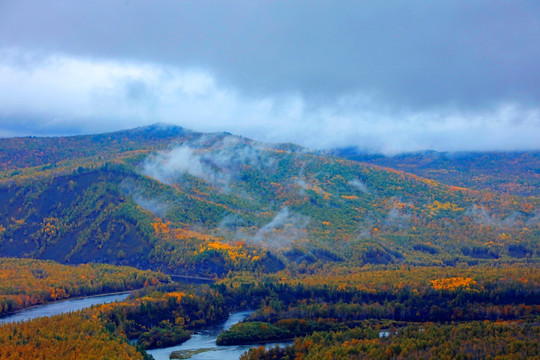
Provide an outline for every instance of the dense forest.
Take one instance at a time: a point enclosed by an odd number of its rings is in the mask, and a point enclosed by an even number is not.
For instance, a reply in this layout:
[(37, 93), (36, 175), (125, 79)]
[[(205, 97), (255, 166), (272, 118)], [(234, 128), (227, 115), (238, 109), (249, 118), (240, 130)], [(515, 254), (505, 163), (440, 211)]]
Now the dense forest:
[[(225, 133), (203, 134), (172, 126), (157, 125), (114, 133), (76, 137), (0, 139), (0, 313), (70, 297), (143, 288), (122, 302), (102, 305), (71, 314), (0, 326), (1, 359), (39, 358), (52, 359), (91, 358), (150, 359), (144, 350), (182, 343), (205, 326), (223, 322), (231, 311), (252, 309), (251, 317), (219, 335), (218, 344), (257, 344), (267, 341), (294, 341), (289, 347), (267, 349), (257, 346), (244, 355), (244, 359), (288, 359), (511, 358), (538, 358), (540, 307), (540, 214), (537, 153), (434, 154), (428, 153), (388, 157), (358, 154), (353, 151), (316, 152), (291, 144), (266, 144)], [(185, 285), (169, 280), (180, 274), (214, 280), (210, 285)]]
[(399, 154), (392, 156), (386, 156), (378, 154), (366, 154), (354, 148), (342, 148), (329, 151), (330, 154), (361, 162), (397, 169), (420, 176), (433, 179), (449, 185), (454, 185), (479, 190), (485, 190), (517, 195), (538, 197), (538, 189), (540, 185), (540, 151), (523, 152), (444, 152), (428, 151), (412, 153)]
[(128, 267), (121, 267), (104, 264), (87, 264), (76, 266), (66, 266), (50, 261), (44, 261), (28, 259), (0, 258), (0, 315), (38, 304), (75, 297), (137, 289), (142, 287), (170, 281), (165, 275), (156, 272), (140, 270)]
[(411, 358), (420, 359), (487, 359), (491, 358), (504, 359), (536, 359), (540, 350), (538, 340), (540, 336), (538, 327), (529, 324), (482, 322), (476, 321), (454, 325), (442, 325), (430, 323), (409, 325), (399, 329), (390, 336), (379, 336), (378, 332), (357, 328), (351, 330), (332, 332), (317, 332), (307, 337), (297, 339), (293, 345), (282, 348), (277, 347), (268, 350), (263, 346), (251, 349), (240, 358), (244, 360), (291, 359), (403, 359)]
[[(317, 262), (351, 262), (356, 265), (379, 264), (440, 265), (537, 262), (539, 247), (538, 197), (471, 189), (442, 183), (398, 170), (336, 158), (290, 145), (268, 145), (223, 133), (206, 135), (169, 127), (132, 130), (133, 138), (124, 146), (121, 140), (131, 132), (89, 137), (56, 139), (55, 148), (67, 147), (66, 153), (53, 151), (55, 164), (68, 160), (74, 164), (52, 171), (47, 164), (39, 166), (27, 160), (54, 140), (33, 138), (0, 140), (5, 148), (17, 141), (20, 155), (2, 173), (5, 179), (0, 183), (0, 251), (5, 256), (50, 259), (64, 263), (81, 263), (92, 261), (160, 270), (171, 273), (220, 277), (232, 270), (274, 272), (286, 267)], [(71, 156), (82, 140), (86, 151), (80, 158)], [(160, 144), (162, 151), (147, 155)]]
[[(219, 336), (218, 344), (254, 344), (274, 340), (297, 340), (290, 347), (266, 350), (254, 349), (245, 355), (247, 359), (266, 358), (299, 358), (314, 359), (329, 356), (336, 358), (373, 358), (387, 359), (404, 357), (441, 358), (480, 358), (502, 356), (517, 358), (533, 358), (538, 354), (540, 306), (537, 300), (540, 296), (540, 273), (537, 268), (511, 267), (493, 268), (484, 266), (465, 269), (433, 267), (429, 268), (366, 269), (324, 278), (322, 274), (306, 275), (292, 281), (283, 276), (279, 280), (263, 274), (258, 278), (251, 273), (225, 279), (211, 285), (158, 284), (136, 292), (123, 302), (101, 305), (75, 313), (0, 326), (0, 338), (6, 354), (28, 354), (43, 346), (44, 359), (73, 358), (94, 346), (113, 347), (126, 353), (118, 358), (141, 358), (146, 356), (144, 349), (168, 346), (183, 342), (199, 329), (225, 320), (230, 312), (241, 309), (256, 309), (247, 321), (239, 323)], [(64, 352), (52, 354), (45, 350), (60, 345)], [(128, 339), (138, 339), (137, 350), (127, 344)], [(81, 330), (76, 335), (69, 333), (65, 325)]]

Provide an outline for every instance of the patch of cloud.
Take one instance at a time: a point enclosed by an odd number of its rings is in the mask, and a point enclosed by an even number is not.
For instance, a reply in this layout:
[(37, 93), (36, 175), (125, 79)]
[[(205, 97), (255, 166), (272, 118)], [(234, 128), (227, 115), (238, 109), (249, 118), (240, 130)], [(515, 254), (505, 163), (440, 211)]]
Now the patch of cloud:
[(472, 217), (475, 223), (486, 226), (500, 228), (511, 228), (517, 225), (517, 223), (520, 219), (520, 214), (516, 212), (513, 212), (509, 215), (503, 218), (499, 218), (493, 215), (490, 215), (488, 211), (483, 207), (476, 205), (466, 211), (465, 215)]
[(300, 176), (294, 179), (294, 184), (298, 186), (300, 188), (300, 192), (302, 195), (305, 194), (305, 190), (307, 190), (309, 186), (305, 179), (304, 179), (303, 175), (300, 175)]
[(239, 179), (242, 172), (249, 168), (254, 168), (261, 172), (266, 173), (272, 170), (275, 161), (265, 144), (250, 142), (237, 137), (225, 135), (202, 136), (196, 141), (179, 145), (171, 150), (158, 152), (146, 158), (142, 165), (142, 173), (169, 185), (181, 183), (184, 175), (188, 174), (199, 178), (224, 191), (229, 191), (232, 183)]
[(163, 219), (166, 215), (170, 208), (168, 204), (158, 199), (152, 198), (146, 198), (138, 194), (134, 194), (133, 197), (134, 201), (141, 207), (151, 212), (157, 216)]
[(240, 227), (245, 226), (245, 221), (241, 218), (238, 216), (234, 214), (229, 214), (224, 217), (219, 223), (217, 227), (221, 231), (225, 233), (237, 232)]
[[(228, 131), (266, 142), (291, 142), (317, 149), (348, 146), (355, 146), (367, 151), (390, 154), (428, 149), (443, 151), (531, 150), (537, 149), (540, 136), (540, 107), (510, 101), (493, 102), (485, 106), (464, 110), (453, 107), (407, 108), (394, 106), (371, 92), (355, 91), (338, 94), (332, 102), (312, 101), (299, 92), (276, 93), (264, 95), (248, 95), (229, 85), (223, 85), (215, 75), (201, 68), (182, 68), (160, 64), (77, 57), (60, 54), (41, 53), (0, 48), (0, 133), (6, 136), (17, 135), (91, 133), (109, 131), (161, 122), (173, 123), (199, 131)], [(21, 119), (25, 119), (26, 126), (20, 127)]]
[(298, 190), (299, 194), (304, 195), (306, 194), (306, 190), (309, 188), (309, 184), (305, 177), (305, 173), (306, 163), (302, 163), (302, 165), (300, 169), (299, 170), (298, 175), (297, 177), (293, 177), (293, 184), (297, 186), (298, 187), (297, 192)]
[(357, 230), (357, 239), (359, 240), (368, 239), (372, 238), (373, 230), (375, 227), (376, 222), (374, 217), (372, 213), (370, 213), (362, 219), (360, 224)]
[(403, 212), (397, 207), (399, 206), (395, 206), (390, 209), (390, 210), (384, 220), (385, 225), (396, 228), (401, 229), (403, 229), (409, 223), (410, 219), (410, 215)]
[(311, 218), (300, 214), (291, 212), (288, 207), (282, 207), (274, 216), (271, 221), (255, 229), (247, 223), (245, 219), (235, 214), (230, 214), (224, 217), (220, 222), (218, 226), (220, 232), (222, 236), (228, 239), (234, 239), (248, 242), (260, 246), (268, 248), (283, 249), (289, 248), (293, 245), (307, 238), (307, 226)]
[(262, 246), (276, 248), (284, 248), (289, 247), (297, 240), (305, 239), (307, 235), (306, 228), (309, 222), (309, 217), (291, 212), (287, 207), (283, 207), (270, 222), (258, 229), (254, 236), (248, 238), (247, 240)]
[(124, 193), (131, 196), (137, 205), (151, 212), (158, 217), (163, 219), (166, 215), (170, 208), (169, 204), (165, 200), (157, 198), (151, 198), (145, 195), (143, 189), (135, 184), (132, 179), (125, 179), (121, 184), (121, 188)]
[(146, 159), (142, 166), (142, 173), (170, 185), (177, 183), (182, 175), (186, 173), (208, 180), (214, 180), (214, 171), (206, 171), (205, 166), (202, 162), (200, 155), (195, 153), (193, 149), (188, 146), (180, 146), (169, 151), (158, 152), (157, 154), (151, 155)]
[(356, 179), (351, 180), (347, 183), (350, 185), (351, 185), (362, 192), (362, 193), (369, 194), (370, 194), (370, 191), (368, 189), (366, 184), (361, 181), (361, 180), (356, 178)]

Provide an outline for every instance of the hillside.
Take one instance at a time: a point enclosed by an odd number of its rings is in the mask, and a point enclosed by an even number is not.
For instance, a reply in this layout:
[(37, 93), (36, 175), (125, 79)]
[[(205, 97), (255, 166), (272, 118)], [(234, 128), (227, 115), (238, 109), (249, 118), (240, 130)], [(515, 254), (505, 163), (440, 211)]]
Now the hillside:
[[(527, 197), (531, 191), (504, 192), (482, 186), (467, 188), (464, 171), (452, 182), (452, 176), (428, 178), (380, 165), (343, 159), (288, 144), (265, 144), (225, 133), (200, 134), (177, 127), (158, 125), (108, 134), (71, 137), (0, 139), (2, 165), (0, 173), (0, 255), (51, 259), (65, 263), (102, 262), (163, 270), (169, 273), (221, 276), (232, 270), (274, 272), (289, 267), (318, 266), (322, 263), (441, 265), (538, 261), (540, 234), (537, 197)], [(538, 164), (536, 155), (523, 154), (536, 169)], [(538, 189), (534, 182), (526, 186)]]
[(0, 258), (0, 315), (35, 305), (74, 297), (113, 292), (131, 290), (168, 281), (167, 277), (157, 272), (143, 271), (127, 267), (117, 267), (105, 264), (87, 264), (76, 266), (68, 266), (49, 261), (43, 261), (30, 259)]
[(400, 154), (392, 156), (386, 156), (378, 154), (366, 154), (355, 148), (341, 148), (328, 151), (334, 155), (348, 159), (381, 166), (389, 167), (439, 181), (448, 185), (454, 185), (479, 190), (485, 190), (517, 195), (539, 197), (540, 179), (540, 152), (536, 151), (526, 152), (459, 152), (453, 153), (430, 151)]

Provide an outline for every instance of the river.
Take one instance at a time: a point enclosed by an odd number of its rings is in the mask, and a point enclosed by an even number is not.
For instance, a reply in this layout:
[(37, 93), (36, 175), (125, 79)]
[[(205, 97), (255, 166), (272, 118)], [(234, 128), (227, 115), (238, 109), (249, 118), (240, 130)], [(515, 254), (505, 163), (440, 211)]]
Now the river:
[(129, 296), (131, 292), (123, 292), (121, 293), (111, 294), (91, 296), (79, 298), (64, 300), (43, 305), (36, 306), (16, 312), (12, 314), (0, 317), (0, 324), (4, 323), (25, 321), (36, 318), (41, 317), (58, 315), (64, 313), (76, 311), (95, 305), (108, 303), (116, 301), (120, 301), (125, 299)]
[[(180, 351), (183, 356), (190, 356), (189, 358), (195, 360), (238, 360), (241, 354), (248, 350), (252, 346), (217, 346), (216, 341), (217, 337), (221, 331), (228, 329), (233, 325), (247, 318), (253, 311), (243, 311), (231, 314), (226, 322), (216, 326), (212, 326), (195, 334), (187, 341), (180, 345), (159, 349), (149, 350), (148, 353), (154, 356), (155, 360), (169, 360), (172, 352)], [(91, 296), (65, 300), (47, 304), (35, 306), (31, 308), (25, 309), (12, 314), (0, 317), (0, 324), (5, 323), (27, 321), (35, 318), (58, 315), (64, 313), (76, 311), (95, 305), (124, 300), (130, 295), (130, 291), (121, 293)], [(273, 343), (265, 345), (270, 346), (278, 344), (285, 345), (285, 343)]]
[[(250, 348), (258, 345), (245, 345), (217, 346), (216, 341), (217, 337), (221, 331), (229, 329), (235, 324), (244, 320), (253, 312), (251, 311), (244, 311), (231, 314), (225, 323), (220, 325), (211, 327), (193, 335), (188, 341), (176, 346), (146, 351), (153, 356), (155, 360), (169, 360), (172, 353), (177, 352), (183, 356), (182, 359), (203, 360), (238, 360), (241, 355)], [(277, 345), (284, 346), (290, 343), (267, 343), (266, 346), (271, 347)]]
[[(172, 353), (174, 352), (180, 355), (182, 359), (203, 360), (238, 360), (241, 355), (251, 347), (257, 345), (244, 345), (218, 346), (216, 343), (217, 337), (221, 331), (230, 329), (235, 324), (248, 318), (252, 311), (243, 311), (231, 314), (225, 322), (216, 326), (211, 326), (195, 334), (187, 341), (179, 345), (170, 347), (151, 350), (146, 351), (150, 354), (157, 360), (169, 360)], [(94, 305), (103, 304), (126, 299), (132, 292), (123, 292), (121, 293), (91, 296), (65, 300), (43, 305), (39, 305), (28, 309), (22, 310), (12, 314), (0, 317), (0, 324), (4, 323), (25, 321), (39, 317), (52, 316), (83, 309)], [(292, 342), (286, 343), (265, 343), (268, 348), (276, 345), (284, 346)], [(391, 334), (388, 330), (384, 330), (379, 333), (379, 337), (386, 337)]]

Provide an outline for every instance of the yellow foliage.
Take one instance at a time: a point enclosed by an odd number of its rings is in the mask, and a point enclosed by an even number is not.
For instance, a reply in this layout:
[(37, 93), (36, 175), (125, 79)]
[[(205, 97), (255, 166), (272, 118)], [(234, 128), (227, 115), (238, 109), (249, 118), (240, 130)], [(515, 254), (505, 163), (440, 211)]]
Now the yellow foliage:
[(111, 291), (121, 291), (141, 287), (147, 284), (155, 285), (161, 280), (165, 280), (165, 276), (158, 273), (138, 270), (131, 268), (100, 264), (86, 264), (75, 266), (68, 266), (48, 261), (25, 259), (0, 258), (0, 314), (39, 304), (71, 297), (95, 294), (103, 292), (103, 287)]
[[(231, 260), (235, 261), (241, 259), (248, 258), (247, 250), (243, 246), (243, 242), (237, 242), (234, 244), (225, 243), (218, 241), (214, 241), (206, 244), (201, 244), (200, 253), (208, 250), (215, 250), (226, 254)], [(260, 258), (257, 256), (255, 257), (258, 259), (252, 258), (252, 261), (256, 261)]]
[(471, 285), (475, 285), (477, 283), (472, 278), (456, 277), (451, 278), (431, 280), (431, 284), (434, 289), (439, 290), (455, 290), (460, 287), (469, 289)]
[(465, 210), (464, 208), (460, 207), (456, 204), (448, 202), (441, 203), (440, 201), (436, 200), (430, 205), (428, 205), (428, 209), (432, 211), (446, 210), (453, 211), (461, 211)]
[(424, 178), (421, 178), (422, 181), (427, 184), (433, 186), (438, 186), (439, 184), (439, 183), (433, 180)]
[(183, 297), (185, 297), (185, 293), (181, 292), (172, 292), (165, 294), (170, 298), (176, 298), (176, 299), (179, 304)]

